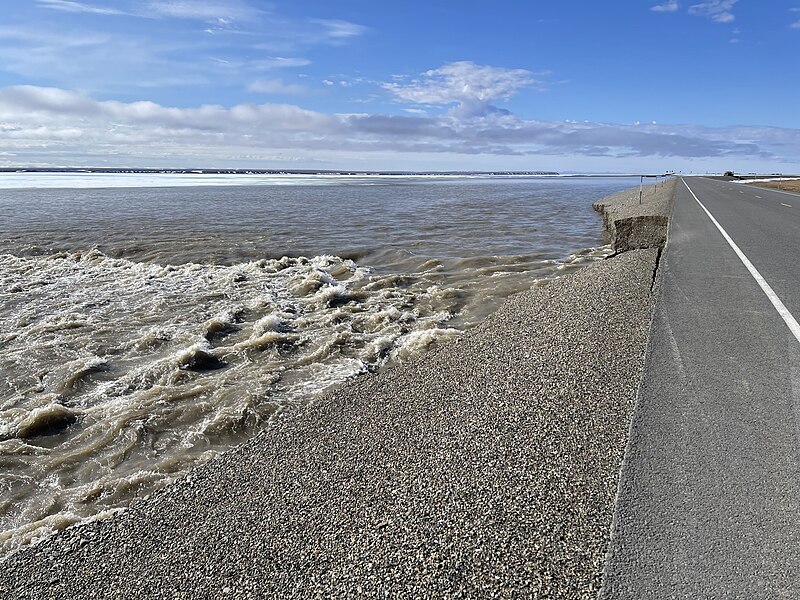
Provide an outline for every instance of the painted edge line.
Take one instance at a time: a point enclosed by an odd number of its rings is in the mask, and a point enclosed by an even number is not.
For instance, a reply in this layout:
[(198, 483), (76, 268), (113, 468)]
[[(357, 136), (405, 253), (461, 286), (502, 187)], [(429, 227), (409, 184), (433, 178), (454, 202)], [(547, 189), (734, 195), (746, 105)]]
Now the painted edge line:
[(746, 256), (714, 217), (697, 197), (683, 178), (682, 179), (684, 184), (696, 201), (732, 248), (747, 269), (766, 295), (786, 324), (799, 343), (800, 341), (800, 325), (767, 282)]

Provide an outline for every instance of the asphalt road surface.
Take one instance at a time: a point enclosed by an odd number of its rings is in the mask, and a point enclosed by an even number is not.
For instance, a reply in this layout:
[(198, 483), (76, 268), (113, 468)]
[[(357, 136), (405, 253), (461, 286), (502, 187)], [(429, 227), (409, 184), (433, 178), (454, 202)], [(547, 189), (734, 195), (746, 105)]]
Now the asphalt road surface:
[[(800, 598), (800, 341), (789, 325), (800, 313), (800, 196), (729, 182), (687, 177), (677, 188), (668, 245), (661, 263), (663, 280), (655, 311), (645, 370), (623, 468), (601, 598)], [(772, 300), (702, 207), (702, 203), (773, 291)], [(786, 319), (776, 309), (774, 298), (785, 306)]]

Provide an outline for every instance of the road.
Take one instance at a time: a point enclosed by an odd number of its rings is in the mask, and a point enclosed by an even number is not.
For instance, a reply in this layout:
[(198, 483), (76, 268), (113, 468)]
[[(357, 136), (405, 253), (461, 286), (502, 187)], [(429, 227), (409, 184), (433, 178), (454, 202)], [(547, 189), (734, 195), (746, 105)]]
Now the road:
[[(790, 328), (792, 317), (800, 317), (800, 196), (728, 182), (688, 177), (678, 183), (667, 249), (661, 261), (662, 283), (656, 306), (645, 370), (622, 471), (601, 598), (800, 598), (800, 341)], [(699, 203), (702, 203), (773, 291), (771, 299)], [(775, 298), (786, 307), (783, 317), (776, 308)]]

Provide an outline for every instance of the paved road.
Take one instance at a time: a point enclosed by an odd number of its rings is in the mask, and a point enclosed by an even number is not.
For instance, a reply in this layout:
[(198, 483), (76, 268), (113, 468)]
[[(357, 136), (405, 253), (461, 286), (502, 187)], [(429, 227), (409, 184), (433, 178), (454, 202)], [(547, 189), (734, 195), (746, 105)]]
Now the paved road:
[[(683, 183), (678, 184), (667, 251), (662, 260), (663, 282), (655, 313), (644, 378), (626, 453), (601, 598), (800, 598), (800, 344), (758, 283)], [(756, 268), (796, 319), (800, 316), (800, 196), (708, 179), (686, 178), (686, 183)]]

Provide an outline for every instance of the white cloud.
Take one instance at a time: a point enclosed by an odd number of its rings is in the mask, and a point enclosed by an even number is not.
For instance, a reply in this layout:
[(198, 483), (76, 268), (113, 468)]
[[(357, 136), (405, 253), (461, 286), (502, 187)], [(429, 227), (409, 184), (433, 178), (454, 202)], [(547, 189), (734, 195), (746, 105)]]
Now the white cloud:
[(81, 34), (75, 32), (59, 35), (59, 32), (40, 28), (29, 28), (9, 26), (0, 26), (0, 41), (9, 40), (19, 47), (26, 45), (32, 45), (39, 54), (44, 49), (49, 47), (61, 50), (68, 48), (83, 48), (107, 44), (112, 38), (106, 34), (92, 32)]
[(222, 72), (234, 75), (250, 76), (253, 73), (260, 73), (282, 69), (288, 69), (302, 67), (311, 64), (310, 60), (298, 57), (268, 57), (257, 59), (245, 60), (233, 58), (234, 57), (224, 59), (217, 57), (210, 57), (210, 61)]
[(689, 13), (698, 16), (704, 16), (710, 18), (712, 21), (720, 23), (728, 23), (735, 20), (735, 15), (731, 12), (738, 0), (708, 0), (708, 1), (693, 5), (689, 9)]
[(105, 15), (125, 15), (130, 14), (118, 9), (88, 4), (81, 2), (66, 0), (37, 0), (37, 5), (43, 8), (75, 13), (85, 13)]
[(59, 164), (79, 156), (91, 157), (95, 165), (105, 161), (123, 165), (126, 156), (137, 163), (171, 166), (202, 160), (206, 164), (222, 164), (229, 156), (299, 156), (310, 163), (320, 160), (349, 158), (360, 161), (370, 156), (393, 157), (398, 162), (409, 156), (460, 156), (465, 165), (469, 157), (496, 157), (565, 156), (622, 160), (640, 157), (732, 160), (796, 161), (800, 153), (799, 130), (771, 128), (711, 128), (648, 124), (636, 125), (526, 120), (505, 112), (468, 116), (451, 113), (435, 116), (418, 113), (401, 116), (374, 114), (331, 115), (288, 104), (240, 104), (230, 107), (203, 105), (191, 108), (166, 107), (153, 102), (99, 101), (85, 94), (57, 88), (21, 86), (0, 89), (0, 135), (4, 141), (4, 151), (19, 155), (13, 159), (19, 164)]
[(523, 88), (532, 87), (543, 89), (543, 84), (532, 71), (521, 69), (511, 69), (479, 65), (469, 61), (460, 61), (443, 65), (442, 67), (424, 72), (421, 78), (415, 79), (407, 83), (385, 83), (381, 86), (390, 92), (400, 101), (418, 104), (441, 105), (457, 105), (459, 112), (465, 115), (473, 115), (496, 111), (491, 102), (510, 98)]
[(311, 61), (305, 58), (293, 57), (271, 57), (265, 60), (274, 68), (290, 68), (306, 66), (312, 63)]
[[(31, 0), (38, 10), (38, 20), (16, 25), (0, 24), (0, 73), (13, 74), (19, 79), (68, 88), (78, 88), (106, 94), (130, 93), (143, 88), (197, 86), (244, 88), (261, 74), (272, 70), (305, 67), (311, 62), (301, 56), (315, 48), (346, 44), (366, 31), (365, 27), (344, 20), (316, 20), (279, 15), (268, 2), (249, 0)], [(82, 18), (86, 15), (126, 15), (126, 27), (112, 27), (109, 20)], [(198, 35), (198, 29), (213, 35)], [(154, 21), (160, 21), (162, 25), (153, 28)]]
[(167, 83), (174, 86), (208, 83), (209, 75), (214, 72), (193, 58), (173, 58), (177, 44), (169, 40), (144, 40), (135, 36), (72, 29), (66, 30), (42, 24), (36, 27), (0, 27), (0, 70), (27, 78), (43, 79), (64, 87), (79, 87), (91, 90), (101, 89), (110, 90), (149, 87), (157, 83)]
[(669, 0), (661, 4), (652, 6), (650, 10), (657, 12), (675, 12), (679, 10), (680, 6), (677, 0)]
[(150, 18), (173, 18), (199, 20), (217, 25), (220, 29), (208, 30), (213, 33), (232, 26), (236, 22), (253, 21), (264, 14), (263, 10), (252, 6), (243, 0), (151, 0), (134, 4), (130, 10), (123, 10), (117, 7), (110, 7), (71, 0), (36, 0), (37, 5), (43, 8), (74, 13), (86, 13), (104, 15), (119, 15)]
[(258, 18), (264, 12), (239, 0), (151, 0), (148, 4), (148, 11), (159, 16), (198, 20), (213, 23), (227, 27), (235, 21), (250, 21)]
[(348, 38), (363, 35), (368, 29), (364, 26), (347, 21), (339, 20), (312, 19), (310, 22), (318, 24), (325, 28), (327, 34), (330, 38), (337, 39)]
[(288, 84), (279, 79), (260, 79), (251, 83), (248, 87), (248, 91), (259, 93), (279, 95), (307, 95), (311, 90), (303, 85), (295, 84)]
[(129, 33), (92, 31), (79, 28), (65, 28), (44, 23), (34, 26), (0, 26), (0, 71), (48, 83), (60, 87), (78, 87), (88, 90), (109, 93), (155, 87), (218, 86), (243, 87), (264, 72), (304, 67), (312, 63), (307, 58), (290, 54), (278, 55), (252, 49), (252, 41), (224, 40), (197, 38), (148, 37), (135, 29)]
[(448, 104), (469, 101), (490, 101), (509, 98), (520, 89), (537, 83), (533, 73), (523, 69), (510, 69), (478, 65), (469, 61), (461, 61), (447, 64), (439, 68), (426, 71), (423, 78), (414, 80), (408, 84), (388, 83), (383, 86), (391, 91), (398, 99), (415, 103), (434, 104)]
[(241, 69), (246, 69), (256, 71), (266, 71), (276, 69), (296, 68), (310, 65), (311, 61), (305, 58), (295, 57), (268, 57), (261, 59), (257, 59), (244, 62), (238, 62), (228, 61), (232, 64), (236, 64)]
[(324, 45), (333, 45), (338, 46), (346, 44), (369, 30), (365, 27), (348, 21), (311, 19), (303, 20), (293, 20), (271, 15), (269, 19), (265, 19), (256, 35), (262, 38), (259, 42), (253, 45), (253, 49), (271, 52), (294, 52), (300, 48)]

